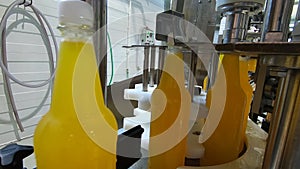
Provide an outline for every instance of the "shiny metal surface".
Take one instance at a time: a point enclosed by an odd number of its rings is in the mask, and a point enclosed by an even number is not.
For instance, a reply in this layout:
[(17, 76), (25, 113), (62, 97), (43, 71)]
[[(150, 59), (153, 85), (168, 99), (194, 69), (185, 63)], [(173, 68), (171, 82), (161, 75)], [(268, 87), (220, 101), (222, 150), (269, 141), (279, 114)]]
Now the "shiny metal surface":
[(209, 68), (208, 75), (208, 80), (207, 89), (209, 89), (214, 85), (218, 71), (219, 59), (219, 58), (216, 54), (216, 56), (211, 57)]
[[(296, 70), (288, 69), (286, 77), (281, 79), (280, 86), (278, 89), (278, 98), (275, 105), (275, 117), (272, 118), (271, 125), (271, 130), (269, 136), (269, 140), (267, 144), (267, 148), (265, 154), (263, 169), (291, 169), (300, 167), (299, 159), (290, 157), (294, 155), (297, 157), (297, 153), (300, 154), (295, 150), (300, 149), (299, 140), (294, 140), (295, 136), (299, 135), (299, 131), (300, 130), (296, 131), (298, 123), (299, 111), (299, 98), (300, 76), (300, 71)], [(290, 132), (293, 131), (293, 133)]]
[[(208, 38), (211, 41), (213, 41), (214, 31), (215, 33), (216, 19), (216, 15), (215, 8), (216, 0), (185, 0), (184, 3), (183, 14), (184, 12), (184, 18), (191, 23), (201, 30)], [(194, 27), (190, 29), (195, 29)]]
[(144, 49), (144, 58), (143, 73), (142, 79), (143, 87), (143, 91), (148, 91), (149, 74), (149, 60), (150, 48), (149, 46), (145, 46)]
[(291, 169), (298, 168), (299, 168), (300, 164), (300, 137), (300, 94), (299, 89), (300, 73), (298, 70), (294, 83), (294, 92), (295, 92), (293, 96), (295, 101), (293, 109), (293, 114), (291, 118), (292, 119), (289, 125), (289, 134), (287, 138), (286, 145), (286, 146), (282, 160), (281, 168)]
[[(256, 88), (252, 104), (251, 111), (251, 116), (254, 117), (254, 114), (260, 114), (260, 110), (262, 99), (264, 87), (265, 78), (267, 73), (267, 66), (259, 63), (259, 67), (256, 71), (257, 75), (256, 80), (256, 85), (260, 87), (256, 87)], [(259, 62), (262, 62), (262, 59), (259, 59)]]
[(299, 22), (300, 20), (300, 6), (298, 1), (298, 5), (297, 12), (295, 19), (295, 22)]
[[(254, 7), (259, 4), (260, 4), (260, 6), (264, 4), (265, 2), (265, 0), (217, 0), (216, 6), (218, 7), (216, 8), (221, 8), (227, 6), (243, 6)], [(233, 5), (230, 5), (231, 4)]]
[(298, 56), (293, 56), (279, 55), (275, 56), (269, 55), (267, 56), (263, 56), (262, 61), (263, 61), (262, 65), (263, 64), (271, 66), (276, 66), (284, 68), (297, 69), (299, 69), (300, 67), (300, 57)]
[(262, 41), (273, 41), (272, 39), (268, 39), (266, 38), (268, 33), (277, 32), (281, 32), (282, 34), (282, 40), (280, 41), (287, 41), (287, 35), (289, 28), (289, 24), (291, 16), (294, 0), (268, 0), (265, 13), (264, 24), (262, 32), (262, 38), (261, 36)]
[(156, 47), (152, 46), (154, 47), (151, 47), (151, 51), (150, 66), (150, 81), (149, 83), (150, 87), (154, 87), (155, 75), (155, 63), (156, 51)]
[(245, 0), (246, 1), (222, 1), (222, 3), (219, 2), (218, 6), (217, 7), (218, 11), (222, 13), (226, 16), (226, 20), (225, 29), (223, 35), (223, 43), (232, 43), (239, 42), (245, 40), (246, 35), (248, 27), (249, 16), (249, 12), (255, 11), (262, 8), (263, 4), (262, 1), (257, 2), (253, 1), (249, 1)]
[(224, 32), (224, 36), (223, 43), (232, 43), (239, 42), (245, 40), (246, 35), (248, 27), (248, 22), (249, 16), (247, 12), (227, 12), (226, 14), (225, 12), (226, 19), (226, 23)]
[(157, 77), (157, 85), (158, 85), (160, 80), (164, 64), (165, 56), (165, 47), (159, 47), (159, 55), (158, 62)]
[(283, 109), (286, 98), (286, 95), (288, 91), (288, 84), (290, 80), (290, 72), (287, 77), (280, 80), (277, 95), (278, 99), (279, 98), (275, 105), (275, 109), (274, 113), (276, 114), (272, 119), (270, 128), (270, 132), (267, 144), (267, 151), (265, 152), (263, 168), (266, 169), (273, 169), (277, 168), (279, 167), (275, 167), (279, 165), (280, 159), (284, 148), (282, 144), (278, 144), (280, 140), (277, 139), (285, 139), (287, 133), (286, 132), (284, 133), (280, 132), (282, 125), (283, 121), (281, 120), (286, 121), (283, 119), (286, 114), (283, 113)]
[(217, 7), (218, 11), (222, 12), (223, 13), (228, 11), (232, 11), (241, 10), (239, 11), (246, 10), (251, 11), (261, 9), (263, 6), (265, 1), (263, 0), (241, 0), (243, 1), (239, 0), (234, 2), (230, 2), (230, 0), (225, 0), (227, 1), (221, 4), (220, 3), (218, 4), (217, 2)]
[(190, 68), (188, 80), (188, 89), (191, 96), (191, 100), (192, 102), (194, 97), (195, 83), (196, 68), (197, 66), (197, 54), (196, 54), (193, 52), (191, 52), (190, 57)]
[(300, 6), (298, 3), (297, 13), (295, 19), (294, 26), (292, 34), (292, 41), (295, 42), (299, 42), (300, 40)]

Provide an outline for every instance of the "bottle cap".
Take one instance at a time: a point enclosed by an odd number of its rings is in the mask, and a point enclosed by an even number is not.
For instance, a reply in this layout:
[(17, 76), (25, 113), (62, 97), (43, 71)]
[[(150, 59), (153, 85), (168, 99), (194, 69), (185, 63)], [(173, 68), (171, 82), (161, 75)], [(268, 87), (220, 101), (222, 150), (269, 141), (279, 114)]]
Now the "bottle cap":
[(94, 18), (92, 6), (86, 2), (79, 0), (60, 0), (58, 4), (59, 24), (65, 24), (69, 23), (72, 24), (84, 25), (88, 26), (93, 27), (93, 18)]

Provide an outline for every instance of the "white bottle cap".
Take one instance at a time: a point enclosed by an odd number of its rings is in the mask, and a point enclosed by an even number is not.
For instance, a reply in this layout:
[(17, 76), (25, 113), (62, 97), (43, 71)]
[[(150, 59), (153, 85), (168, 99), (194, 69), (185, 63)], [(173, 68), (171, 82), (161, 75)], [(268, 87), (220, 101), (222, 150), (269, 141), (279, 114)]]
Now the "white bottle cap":
[(92, 27), (93, 27), (93, 18), (94, 18), (92, 6), (86, 2), (79, 0), (60, 0), (58, 4), (59, 24), (65, 24), (69, 23), (71, 24), (86, 25)]

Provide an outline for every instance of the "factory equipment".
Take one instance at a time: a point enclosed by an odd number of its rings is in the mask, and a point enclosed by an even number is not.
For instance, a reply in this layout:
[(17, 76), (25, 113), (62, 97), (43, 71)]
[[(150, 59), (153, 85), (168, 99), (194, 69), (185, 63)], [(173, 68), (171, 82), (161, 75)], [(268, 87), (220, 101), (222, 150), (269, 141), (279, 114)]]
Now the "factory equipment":
[(223, 43), (231, 43), (244, 41), (246, 40), (246, 36), (248, 29), (249, 17), (255, 13), (255, 12), (260, 11), (264, 4), (264, 0), (241, 0), (243, 1), (237, 0), (219, 0), (218, 2), (217, 0), (217, 5), (218, 11), (222, 13), (226, 18), (226, 22), (224, 31), (223, 36)]
[[(291, 16), (292, 9), (294, 2), (293, 0), (287, 1), (270, 1), (266, 4), (266, 8), (264, 22), (264, 27), (263, 25), (261, 40), (264, 42), (285, 42), (288, 40), (289, 28), (289, 24)], [(274, 102), (274, 99), (270, 98), (270, 93), (265, 94), (265, 87), (268, 88), (268, 86), (275, 88), (277, 87), (278, 78), (272, 76), (267, 72), (269, 72), (268, 67), (264, 64), (259, 61), (263, 60), (259, 58), (256, 76), (256, 80), (257, 86), (255, 93), (251, 110), (251, 119), (255, 122), (257, 122), (257, 117), (264, 112), (268, 112), (272, 114), (274, 105), (272, 102)], [(268, 82), (276, 80), (277, 82), (271, 82), (272, 85)]]
[[(217, 76), (216, 82), (208, 94), (207, 104), (211, 107), (210, 102), (219, 99), (209, 97), (216, 91), (223, 87), (226, 91), (226, 100), (222, 116), (214, 133), (206, 140), (202, 141), (205, 148), (204, 156), (200, 161), (200, 165), (205, 166), (217, 165), (227, 163), (238, 158), (247, 148), (245, 137), (245, 133), (247, 125), (247, 118), (250, 107), (252, 94), (252, 89), (247, 79), (248, 75), (248, 70), (247, 65), (243, 59), (240, 61), (240, 55), (235, 53), (222, 53), (222, 50), (220, 54), (222, 66), (220, 68), (224, 68), (226, 84), (220, 82)], [(217, 1), (217, 9), (226, 17), (226, 21), (223, 36), (223, 43), (233, 43), (245, 40), (248, 26), (249, 15), (258, 10), (263, 6), (263, 1)], [(202, 131), (205, 134), (209, 129), (205, 125)], [(214, 67), (218, 68), (216, 64)], [(224, 144), (225, 141), (228, 144)]]
[[(264, 27), (262, 39), (267, 43), (256, 43), (258, 44), (242, 43), (232, 44), (227, 48), (226, 52), (231, 51), (250, 56), (257, 56), (260, 60), (258, 75), (257, 86), (253, 104), (252, 111), (261, 106), (261, 98), (256, 94), (267, 93), (272, 98), (274, 98), (273, 89), (264, 84), (266, 73), (262, 73), (268, 70), (271, 77), (275, 77), (279, 79), (277, 92), (275, 97), (276, 99), (274, 107), (270, 130), (264, 161), (263, 168), (297, 168), (298, 163), (292, 159), (296, 156), (290, 148), (296, 149), (295, 139), (293, 142), (290, 138), (295, 138), (294, 133), (296, 129), (296, 122), (293, 122), (292, 117), (297, 117), (299, 112), (296, 105), (299, 86), (297, 80), (298, 76), (297, 74), (299, 67), (297, 60), (299, 54), (295, 46), (299, 44), (284, 42), (276, 43), (276, 41), (281, 41), (287, 38), (287, 27), (293, 2), (283, 1), (268, 1), (267, 5), (266, 16), (264, 22)], [(267, 83), (274, 86), (277, 82), (270, 79)], [(258, 107), (256, 107), (256, 103), (260, 103)], [(225, 49), (224, 45), (223, 47), (221, 50)]]
[[(172, 39), (176, 48), (180, 48), (180, 52), (172, 55), (182, 57), (186, 60), (191, 73), (187, 76), (188, 80), (183, 80), (182, 63), (178, 64), (173, 60), (171, 66), (165, 57), (167, 45), (153, 45), (153, 31), (145, 29), (142, 36), (143, 44), (124, 46), (126, 48), (144, 48), (144, 64), (143, 75), (138, 78), (135, 89), (127, 89), (125, 93), (126, 99), (140, 101), (134, 111), (135, 117), (124, 117), (124, 128), (129, 129), (136, 126), (137, 136), (131, 136), (140, 138), (143, 130), (139, 125), (143, 127), (145, 131), (141, 140), (137, 139), (134, 145), (135, 150), (142, 144), (142, 148), (147, 149), (149, 144), (142, 141), (146, 138), (158, 134), (169, 127), (169, 122), (173, 125), (176, 114), (182, 107), (177, 107), (180, 101), (163, 107), (165, 97), (170, 100), (175, 100), (176, 89), (171, 89), (171, 82), (164, 84), (167, 76), (173, 75), (173, 80), (180, 75), (180, 90), (185, 90), (185, 84), (189, 91), (191, 98), (184, 92), (185, 96), (180, 96), (185, 102), (185, 115), (179, 116), (185, 121), (179, 124), (185, 125), (190, 115), (188, 102), (195, 102), (195, 78), (199, 72), (206, 72), (209, 76), (209, 91), (207, 95), (207, 105), (211, 110), (224, 106), (223, 114), (218, 117), (220, 122), (216, 124), (215, 131), (208, 130), (211, 125), (211, 117), (215, 115), (213, 111), (209, 113), (202, 130), (199, 124), (194, 125), (192, 134), (199, 136), (199, 147), (202, 142), (205, 149), (203, 156), (200, 160), (196, 158), (196, 166), (188, 168), (189, 163), (184, 164), (183, 160), (185, 139), (181, 140), (178, 147), (170, 147), (169, 151), (150, 158), (150, 167), (156, 169), (162, 167), (161, 160), (168, 161), (175, 165), (170, 168), (177, 167), (181, 169), (192, 168), (233, 168), (299, 168), (300, 164), (297, 160), (299, 156), (299, 100), (300, 73), (299, 57), (300, 53), (298, 40), (299, 32), (299, 23), (297, 22), (292, 35), (293, 42), (286, 42), (288, 38), (288, 25), (294, 0), (268, 0), (265, 4), (264, 0), (221, 0), (213, 1), (193, 0), (189, 1), (176, 0), (172, 2), (173, 9), (159, 14), (157, 20), (156, 38), (165, 41)], [(214, 19), (219, 16), (223, 16), (226, 20), (221, 39), (223, 44), (215, 44), (216, 50), (220, 53), (220, 58), (212, 54), (213, 48), (196, 38), (195, 27), (201, 29), (211, 42), (215, 28), (215, 23)], [(128, 151), (132, 151), (121, 141), (129, 138), (130, 131), (119, 137), (118, 146), (118, 161), (117, 168), (127, 168), (142, 156), (139, 151), (135, 151), (134, 158), (126, 157)], [(247, 118), (251, 107), (250, 117), (256, 122), (258, 117), (265, 111), (272, 113), (271, 124), (268, 140), (266, 134), (251, 122), (247, 123)], [(256, 88), (254, 97), (248, 79), (248, 58), (258, 60), (256, 71)], [(91, 4), (96, 8), (95, 16), (102, 14), (102, 19), (97, 21), (94, 26), (98, 28), (106, 22), (106, 1), (91, 0)], [(104, 61), (100, 67), (102, 85), (106, 84), (106, 65), (105, 54), (96, 49), (97, 58), (104, 57)], [(164, 113), (159, 117), (167, 120), (158, 124), (155, 120), (150, 123), (150, 119), (156, 119), (151, 112), (161, 113), (164, 108)], [(101, 38), (106, 37), (106, 29), (104, 29), (95, 37), (95, 43), (99, 44)], [(258, 32), (248, 32), (251, 25), (259, 25)], [(204, 53), (212, 59), (201, 61), (198, 57)], [(211, 103), (223, 97), (227, 100), (220, 102), (219, 107)], [(257, 40), (262, 42), (248, 43), (250, 36)], [(150, 142), (150, 151), (160, 143)], [(106, 49), (106, 40), (103, 40), (99, 48)], [(145, 118), (145, 123), (139, 124), (141, 117)], [(190, 24), (184, 25), (182, 19), (186, 19)], [(171, 131), (171, 134), (178, 134), (181, 130)], [(154, 62), (158, 62), (158, 67), (156, 71)], [(265, 12), (260, 12), (266, 3)], [(201, 75), (200, 81), (204, 81), (205, 76)], [(226, 90), (226, 95), (218, 92)], [(165, 90), (165, 94), (159, 93), (160, 90)], [(158, 52), (158, 61), (154, 60)], [(172, 108), (172, 115), (167, 111)], [(178, 151), (181, 156), (171, 151)], [(119, 163), (123, 160), (129, 163)], [(78, 102), (85, 102), (79, 98)], [(169, 75), (165, 72), (170, 69)], [(218, 13), (214, 11), (215, 5)], [(89, 76), (79, 78), (92, 78)], [(80, 87), (78, 83), (73, 86)], [(104, 99), (106, 91), (104, 86)], [(263, 13), (266, 17), (262, 20)], [(260, 27), (263, 21), (264, 26)], [(162, 68), (165, 62), (165, 69)], [(155, 98), (159, 95), (160, 99)], [(133, 140), (129, 139), (128, 143)], [(112, 102), (108, 99), (108, 103)], [(151, 99), (154, 90), (153, 98)]]

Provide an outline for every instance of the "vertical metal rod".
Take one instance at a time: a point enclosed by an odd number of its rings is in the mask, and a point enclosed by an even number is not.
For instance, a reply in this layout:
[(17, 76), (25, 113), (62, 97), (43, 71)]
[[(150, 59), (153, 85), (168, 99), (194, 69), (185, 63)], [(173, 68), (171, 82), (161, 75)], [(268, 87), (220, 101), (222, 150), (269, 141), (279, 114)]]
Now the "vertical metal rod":
[(95, 52), (99, 66), (99, 72), (101, 83), (102, 90), (105, 103), (106, 105), (107, 101), (107, 51), (107, 0), (91, 0), (91, 4), (93, 8), (94, 12), (94, 27), (95, 31), (97, 31), (94, 37)]
[(295, 24), (293, 25), (296, 25), (300, 20), (300, 6), (298, 1), (298, 4), (297, 13), (295, 19)]
[(219, 62), (219, 55), (215, 54), (217, 55), (213, 54), (213, 57), (211, 59), (209, 69), (208, 76), (209, 80), (207, 85), (207, 89), (209, 89), (213, 86), (217, 75)]
[[(257, 74), (256, 84), (257, 84), (253, 100), (251, 111), (251, 116), (254, 117), (255, 117), (254, 114), (260, 114), (260, 110), (261, 104), (263, 93), (265, 80), (267, 72), (267, 66), (261, 63), (259, 63), (259, 69), (256, 70)], [(259, 59), (260, 62), (263, 59)], [(254, 120), (253, 118), (252, 120)]]
[(192, 102), (193, 100), (194, 93), (195, 77), (197, 62), (197, 55), (192, 51), (191, 50), (190, 61), (190, 69), (188, 81), (188, 89), (190, 93), (191, 97)]
[(300, 144), (299, 146), (300, 138), (300, 88), (300, 71), (298, 70), (296, 71), (295, 72), (296, 76), (292, 89), (294, 91), (295, 97), (293, 97), (295, 102), (293, 108), (293, 113), (291, 119), (292, 119), (290, 123), (289, 134), (287, 139), (286, 146), (284, 153), (284, 157), (282, 160), (282, 168), (289, 169), (299, 168), (300, 166), (300, 160), (299, 162), (300, 156)]
[(299, 42), (300, 40), (300, 31), (299, 33), (300, 25), (300, 6), (298, 1), (298, 4), (297, 13), (295, 19), (294, 26), (292, 34), (292, 41), (295, 42)]
[[(293, 117), (293, 109), (295, 102), (295, 90), (299, 90), (299, 84), (295, 89), (293, 70), (288, 70), (286, 78), (280, 81), (280, 85), (278, 89), (276, 100), (274, 115), (271, 122), (269, 138), (266, 149), (264, 158), (263, 169), (273, 169), (286, 168), (286, 166), (282, 166), (283, 162), (285, 149), (287, 144), (287, 138), (290, 136), (289, 131), (292, 115)], [(262, 41), (287, 41), (288, 36), (289, 24), (293, 6), (295, 0), (268, 0), (265, 15), (263, 28), (261, 37)]]
[(223, 43), (233, 43), (237, 42), (242, 41), (245, 39), (247, 30), (248, 20), (249, 16), (247, 13), (239, 12), (229, 12), (227, 13), (226, 14), (226, 24), (224, 32), (224, 38)]
[(266, 9), (262, 34), (262, 41), (266, 41), (266, 36), (268, 32), (282, 32), (282, 41), (287, 41), (287, 37), (289, 29), (289, 24), (293, 6), (294, 2), (294, 0), (268, 0), (267, 4)]
[(163, 69), (165, 57), (165, 48), (163, 47), (159, 47), (159, 53), (158, 64), (157, 79), (157, 85), (159, 84), (161, 76)]
[(148, 91), (148, 87), (149, 73), (149, 51), (150, 46), (145, 46), (144, 49), (144, 58), (143, 73), (143, 77), (142, 81), (143, 85), (143, 90), (144, 92)]
[(290, 104), (294, 102), (293, 99), (295, 99), (288, 96), (292, 96), (294, 91), (291, 91), (290, 88), (293, 82), (291, 81), (292, 70), (288, 70), (286, 77), (283, 77), (280, 81), (279, 87), (277, 93), (277, 98), (275, 106), (275, 110), (274, 115), (276, 115), (272, 118), (269, 137), (269, 141), (268, 141), (264, 159), (263, 169), (279, 169), (282, 160), (282, 156), (285, 148), (285, 145), (288, 134), (289, 123), (290, 123), (292, 113), (289, 109)]
[(230, 43), (231, 41), (231, 37), (234, 23), (234, 19), (235, 15), (233, 14), (228, 15), (226, 16), (226, 20), (225, 29), (223, 35), (223, 43)]
[(151, 52), (150, 67), (150, 86), (153, 87), (154, 87), (155, 70), (155, 62), (156, 52), (156, 48), (157, 47), (153, 46), (151, 48)]

